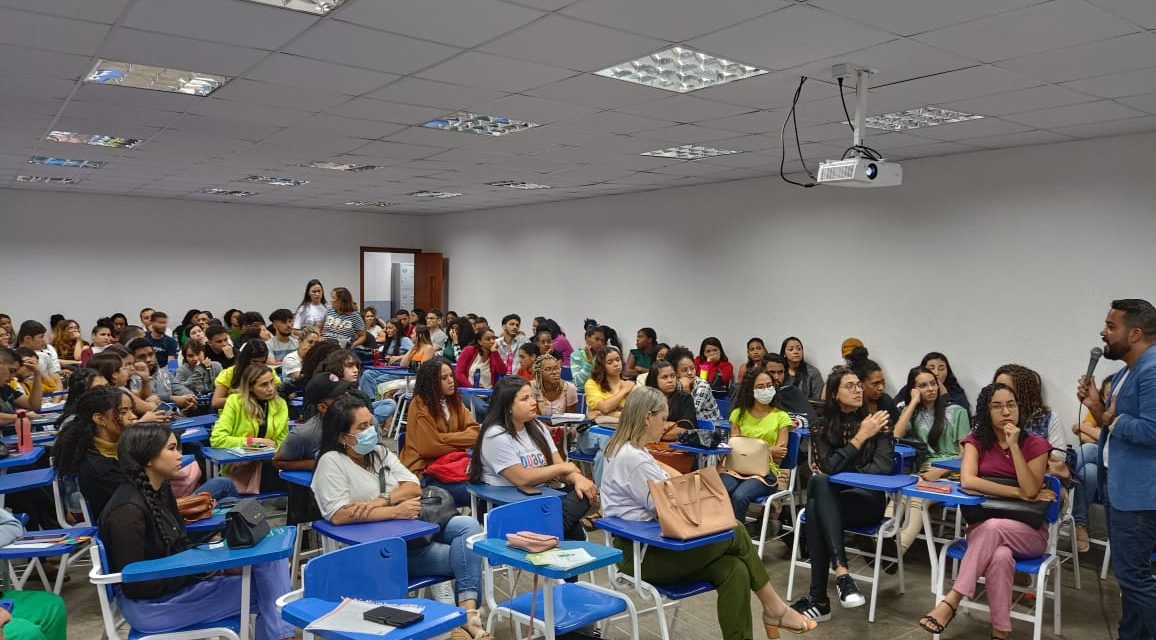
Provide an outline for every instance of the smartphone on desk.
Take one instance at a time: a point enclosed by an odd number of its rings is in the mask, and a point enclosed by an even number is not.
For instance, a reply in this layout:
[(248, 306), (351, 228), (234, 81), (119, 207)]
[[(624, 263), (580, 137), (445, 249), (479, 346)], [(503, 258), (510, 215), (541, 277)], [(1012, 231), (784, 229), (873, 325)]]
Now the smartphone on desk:
[(523, 494), (529, 496), (537, 496), (542, 494), (541, 490), (536, 487), (532, 486), (518, 486), (517, 489)]
[(364, 612), (363, 617), (366, 621), (373, 622), (394, 627), (406, 627), (425, 619), (422, 613), (386, 606), (380, 606)]

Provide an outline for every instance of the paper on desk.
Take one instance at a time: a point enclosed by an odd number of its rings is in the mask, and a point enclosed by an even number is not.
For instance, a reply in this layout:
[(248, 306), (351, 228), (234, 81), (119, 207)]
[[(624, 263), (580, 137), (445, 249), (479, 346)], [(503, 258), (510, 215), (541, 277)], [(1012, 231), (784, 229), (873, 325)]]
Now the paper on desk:
[(18, 540), (5, 546), (4, 548), (26, 550), (45, 549), (57, 546), (61, 544), (63, 540), (56, 542), (34, 542), (32, 541), (22, 542)]
[(562, 549), (556, 548), (545, 552), (528, 554), (526, 557), (532, 564), (549, 566), (566, 570), (592, 562), (595, 558), (582, 548), (572, 549)]
[(586, 417), (585, 414), (577, 413), (559, 413), (549, 416), (551, 423), (554, 424), (577, 423), (586, 421)]
[[(364, 613), (381, 605), (376, 603), (345, 598), (340, 605), (328, 614), (316, 620), (304, 629), (309, 632), (318, 631), (333, 631), (384, 636), (395, 629), (394, 627), (364, 620)], [(392, 607), (420, 613), (424, 608), (416, 605), (396, 604), (389, 604)]]
[(249, 449), (238, 447), (225, 449), (230, 453), (239, 456), (249, 456), (266, 455), (270, 453), (274, 453), (276, 451), (273, 447), (261, 446), (263, 447)]

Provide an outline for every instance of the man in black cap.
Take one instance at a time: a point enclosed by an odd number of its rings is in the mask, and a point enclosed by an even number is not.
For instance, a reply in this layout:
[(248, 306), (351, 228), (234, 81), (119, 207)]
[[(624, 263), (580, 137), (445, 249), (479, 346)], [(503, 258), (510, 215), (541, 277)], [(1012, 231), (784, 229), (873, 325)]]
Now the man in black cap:
[[(306, 384), (303, 397), (303, 422), (289, 433), (275, 454), (273, 465), (280, 470), (311, 471), (315, 469), (322, 431), (322, 421), (327, 410), (338, 398), (357, 389), (354, 385), (330, 373), (317, 373)], [(321, 517), (314, 502), (311, 489), (288, 483), (287, 524), (294, 524), (312, 521)]]

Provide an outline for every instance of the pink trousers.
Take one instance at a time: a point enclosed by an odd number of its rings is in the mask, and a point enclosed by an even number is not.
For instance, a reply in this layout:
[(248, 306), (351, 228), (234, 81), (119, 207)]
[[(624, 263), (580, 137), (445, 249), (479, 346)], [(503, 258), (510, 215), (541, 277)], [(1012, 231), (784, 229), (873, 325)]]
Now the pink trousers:
[(1015, 560), (1029, 558), (1043, 554), (1047, 547), (1048, 532), (1046, 528), (1034, 529), (1026, 524), (1010, 519), (993, 518), (968, 527), (967, 536), (968, 547), (962, 561), (953, 589), (969, 599), (974, 597), (978, 578), (985, 577), (992, 625), (994, 629), (1005, 632), (1011, 632), (1011, 609)]

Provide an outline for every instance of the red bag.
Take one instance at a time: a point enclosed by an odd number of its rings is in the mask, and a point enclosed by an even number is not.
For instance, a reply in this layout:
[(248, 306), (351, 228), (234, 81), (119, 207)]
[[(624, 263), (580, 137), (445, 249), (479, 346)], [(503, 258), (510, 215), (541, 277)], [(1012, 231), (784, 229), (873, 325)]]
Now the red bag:
[(457, 451), (439, 457), (425, 467), (424, 473), (443, 483), (452, 483), (465, 482), (468, 478), (469, 456), (463, 451)]

